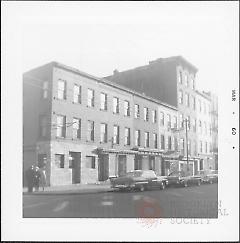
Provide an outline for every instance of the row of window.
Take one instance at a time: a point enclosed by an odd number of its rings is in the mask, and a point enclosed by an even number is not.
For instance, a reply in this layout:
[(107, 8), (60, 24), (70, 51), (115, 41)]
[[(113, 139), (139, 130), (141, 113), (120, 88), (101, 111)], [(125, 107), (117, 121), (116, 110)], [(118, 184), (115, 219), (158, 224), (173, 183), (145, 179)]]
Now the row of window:
[(179, 73), (178, 78), (178, 82), (181, 84), (185, 84), (185, 86), (190, 87), (194, 90), (195, 88), (195, 81), (193, 77), (190, 75), (189, 77), (187, 73), (180, 70)]
[[(65, 168), (65, 155), (63, 154), (55, 154), (55, 166), (58, 168)], [(178, 138), (174, 137), (174, 141), (170, 135), (168, 138), (167, 146), (169, 150), (173, 150), (177, 151), (178, 149), (178, 144), (177, 139)], [(94, 156), (86, 156), (86, 164), (88, 168), (95, 169), (96, 167), (96, 157)], [(200, 145), (199, 149), (200, 153), (206, 152), (205, 153), (211, 152), (211, 143), (209, 143), (209, 148), (207, 142), (205, 142), (205, 151), (203, 147), (204, 142), (202, 141), (200, 141)], [(191, 149), (191, 140), (189, 140), (188, 143), (188, 151), (189, 155), (197, 155), (197, 150), (196, 143), (197, 142), (193, 141), (193, 152)], [(180, 152), (184, 155), (184, 138), (180, 139)], [(165, 149), (165, 139), (164, 135), (161, 135), (161, 149)], [(72, 160), (69, 160), (68, 168), (72, 168), (74, 167), (73, 162)]]
[[(66, 99), (66, 81), (62, 80), (58, 80), (58, 96), (57, 94), (58, 99), (62, 100)], [(78, 85), (74, 84), (73, 93), (73, 102), (76, 103), (81, 103), (81, 97), (82, 89), (80, 85)], [(88, 88), (87, 93), (87, 103), (88, 107), (94, 107), (95, 105), (95, 91), (92, 89)], [(100, 109), (103, 110), (107, 111), (108, 109), (108, 97), (106, 93), (101, 92), (100, 95)], [(113, 113), (115, 114), (119, 114), (120, 112), (120, 101), (118, 97), (113, 97)], [(126, 116), (130, 116), (130, 102), (126, 100), (124, 100), (124, 115)], [(135, 118), (140, 118), (140, 107), (137, 103), (135, 106)], [(145, 121), (149, 121), (149, 109), (146, 107), (144, 107), (144, 119)], [(152, 114), (152, 122), (155, 123), (157, 122), (157, 111), (153, 109)]]
[[(57, 137), (66, 137), (66, 129), (68, 126), (72, 126), (72, 135), (74, 139), (81, 139), (81, 119), (77, 118), (73, 118), (73, 122), (66, 125), (66, 116), (58, 115), (57, 118), (56, 131)], [(101, 143), (108, 143), (108, 125), (105, 123), (100, 123), (100, 139)], [(40, 137), (47, 137), (47, 116), (40, 116)], [(87, 141), (94, 141), (94, 132), (95, 126), (94, 121), (88, 120), (87, 125)], [(113, 131), (113, 144), (119, 144), (120, 127), (114, 124)], [(126, 127), (124, 133), (125, 141), (125, 145), (130, 145), (130, 128)], [(202, 124), (201, 120), (199, 120), (199, 134), (203, 133), (203, 127), (206, 135), (208, 134), (207, 129), (207, 123), (205, 122)], [(140, 146), (141, 137), (140, 130), (138, 130), (135, 133), (135, 145)], [(149, 133), (145, 131), (145, 147), (149, 147)], [(158, 148), (157, 141), (157, 134), (153, 134), (153, 140), (154, 148)], [(190, 130), (191, 126), (190, 119), (190, 115), (185, 120), (187, 124), (187, 129)], [(180, 128), (184, 127), (183, 114), (180, 114)], [(192, 119), (192, 127), (194, 132), (196, 132), (196, 119)], [(171, 117), (167, 115), (167, 123), (171, 125)], [(209, 125), (209, 134), (212, 135), (211, 127)], [(164, 122), (164, 118), (160, 120)], [(176, 126), (176, 123), (173, 124)], [(174, 119), (176, 122), (178, 121)], [(203, 126), (204, 123), (204, 128)]]
[[(177, 129), (177, 125), (178, 121), (177, 120), (177, 116), (173, 116), (173, 120), (171, 119), (171, 115), (169, 114), (167, 114), (167, 119), (166, 117), (167, 121), (166, 119), (167, 127), (169, 128), (173, 128)], [(165, 125), (165, 116), (164, 112), (160, 112), (160, 125), (163, 126)]]
[[(190, 97), (189, 93), (185, 93), (185, 104), (187, 107), (191, 107), (194, 110), (196, 110), (196, 98), (193, 96), (191, 96), (191, 100), (193, 101), (190, 101)], [(211, 112), (210, 105), (207, 106), (207, 105), (204, 101), (202, 106), (202, 101), (200, 100), (198, 100), (198, 108), (199, 112), (203, 112), (205, 114), (209, 114), (210, 116), (210, 110)], [(179, 90), (179, 104), (184, 104), (183, 93), (183, 91), (181, 90)]]
[[(106, 143), (111, 141), (114, 144), (120, 144), (120, 126), (116, 125), (113, 126), (113, 138), (110, 140), (108, 140), (108, 125), (105, 123), (100, 123), (100, 143)], [(160, 149), (178, 150), (178, 144), (177, 137), (167, 136), (161, 134), (160, 141)], [(58, 115), (57, 118), (57, 137), (66, 137), (66, 126), (67, 128), (66, 120), (66, 116), (62, 116)], [(72, 135), (74, 139), (81, 139), (81, 119), (73, 118), (73, 122), (72, 125), (73, 131)], [(87, 141), (94, 141), (95, 137), (95, 126), (94, 121), (87, 120)], [(130, 128), (124, 127), (124, 145), (131, 145), (131, 135)], [(135, 130), (135, 146), (142, 146), (141, 141), (141, 130)], [(144, 147), (150, 147), (150, 133), (145, 131), (144, 134)], [(152, 142), (153, 140), (153, 147), (157, 149), (158, 147), (158, 137), (157, 133), (153, 133)], [(180, 140), (180, 150), (184, 152), (184, 140), (182, 137)], [(41, 135), (42, 137), (46, 136), (46, 128), (43, 126), (41, 126)], [(199, 149), (200, 153), (203, 153), (203, 143), (201, 140)], [(188, 143), (189, 149), (189, 154), (191, 154), (191, 141), (189, 138)], [(205, 142), (205, 152), (208, 152), (207, 142)], [(194, 141), (194, 153), (196, 153), (196, 144)], [(211, 149), (209, 147), (209, 152)]]
[[(63, 154), (55, 154), (55, 166), (58, 168), (66, 168), (65, 159), (65, 155)], [(88, 168), (95, 169), (96, 167), (96, 157), (94, 156), (86, 156), (86, 165)], [(73, 164), (73, 160), (69, 160), (69, 163), (67, 167), (70, 168), (74, 168), (75, 165)]]
[[(184, 118), (184, 115), (181, 113), (179, 117), (179, 126), (180, 128), (184, 128), (187, 124), (187, 129), (190, 130), (192, 126), (192, 131), (195, 132), (197, 131), (197, 119), (194, 118), (193, 117), (191, 122), (190, 116), (187, 116), (185, 120)], [(199, 134), (205, 133), (203, 134), (207, 135), (211, 135), (212, 133), (212, 129), (210, 123), (207, 127), (207, 122), (203, 122), (200, 120), (198, 120), (198, 130)]]

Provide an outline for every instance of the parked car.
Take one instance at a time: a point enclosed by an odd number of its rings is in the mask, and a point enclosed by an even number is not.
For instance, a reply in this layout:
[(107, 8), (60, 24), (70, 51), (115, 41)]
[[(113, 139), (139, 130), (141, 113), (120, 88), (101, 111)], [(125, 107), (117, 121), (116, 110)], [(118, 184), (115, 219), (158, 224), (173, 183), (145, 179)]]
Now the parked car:
[(158, 189), (165, 189), (166, 185), (167, 185), (167, 181), (166, 177), (160, 176), (158, 177), (153, 170), (136, 170), (128, 172), (125, 176), (123, 176), (116, 178), (112, 178), (111, 181), (111, 187), (114, 188), (121, 190), (136, 190), (143, 191), (149, 189), (157, 188)]
[(216, 170), (200, 170), (199, 172), (198, 170), (198, 175), (200, 176), (203, 183), (209, 183), (211, 184), (215, 182), (218, 182), (218, 171)]
[(173, 185), (177, 185), (186, 187), (192, 184), (194, 184), (200, 186), (201, 184), (201, 177), (197, 175), (198, 176), (194, 176), (188, 175), (188, 173), (184, 171), (173, 171), (175, 172), (171, 172), (167, 177), (168, 183), (169, 186)]

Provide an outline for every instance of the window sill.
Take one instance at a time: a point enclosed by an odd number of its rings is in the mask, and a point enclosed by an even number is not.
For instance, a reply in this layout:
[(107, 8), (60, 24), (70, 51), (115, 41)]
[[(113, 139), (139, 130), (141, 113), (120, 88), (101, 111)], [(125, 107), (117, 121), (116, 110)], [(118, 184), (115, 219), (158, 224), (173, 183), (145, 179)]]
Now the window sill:
[(61, 99), (56, 97), (53, 97), (53, 99), (59, 101), (63, 102), (67, 102), (67, 101), (66, 97), (65, 99)]
[(89, 106), (87, 105), (86, 107), (91, 109), (95, 109), (95, 106)]
[(79, 102), (76, 102), (72, 101), (72, 104), (77, 105), (81, 105), (83, 103)]

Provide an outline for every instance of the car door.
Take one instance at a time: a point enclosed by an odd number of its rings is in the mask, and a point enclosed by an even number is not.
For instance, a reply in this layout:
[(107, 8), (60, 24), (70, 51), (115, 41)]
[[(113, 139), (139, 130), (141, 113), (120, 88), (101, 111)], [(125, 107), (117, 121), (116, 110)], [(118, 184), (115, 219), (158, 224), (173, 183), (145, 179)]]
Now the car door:
[(159, 183), (156, 175), (154, 171), (146, 171), (146, 178), (148, 182), (148, 188), (150, 189), (155, 188), (159, 186)]

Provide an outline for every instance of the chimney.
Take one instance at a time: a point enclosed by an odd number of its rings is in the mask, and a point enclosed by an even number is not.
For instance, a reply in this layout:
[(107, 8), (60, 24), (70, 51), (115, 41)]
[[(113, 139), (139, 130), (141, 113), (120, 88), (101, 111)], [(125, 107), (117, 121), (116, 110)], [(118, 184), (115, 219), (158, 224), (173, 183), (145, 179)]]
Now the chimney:
[(116, 68), (113, 72), (114, 75), (118, 74), (119, 72)]

